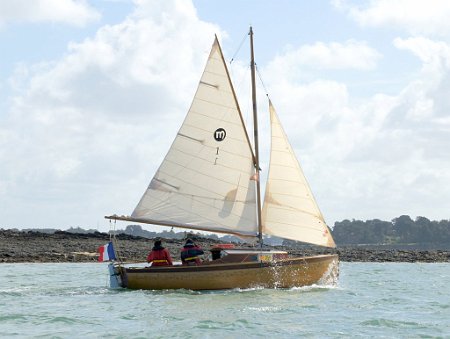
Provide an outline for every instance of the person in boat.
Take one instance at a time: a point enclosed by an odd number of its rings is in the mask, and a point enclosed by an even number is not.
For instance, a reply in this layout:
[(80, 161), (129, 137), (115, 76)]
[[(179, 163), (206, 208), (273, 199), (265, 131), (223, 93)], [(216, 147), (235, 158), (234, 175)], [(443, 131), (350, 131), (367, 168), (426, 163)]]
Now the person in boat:
[(148, 255), (147, 260), (148, 263), (152, 263), (152, 266), (169, 266), (173, 265), (173, 263), (172, 259), (168, 250), (162, 246), (162, 242), (160, 239), (156, 239), (154, 243), (154, 246), (151, 251)]
[(194, 243), (192, 239), (187, 239), (186, 243), (181, 251), (181, 260), (183, 265), (196, 264), (201, 264), (201, 261), (199, 256), (204, 254), (204, 251), (198, 246)]

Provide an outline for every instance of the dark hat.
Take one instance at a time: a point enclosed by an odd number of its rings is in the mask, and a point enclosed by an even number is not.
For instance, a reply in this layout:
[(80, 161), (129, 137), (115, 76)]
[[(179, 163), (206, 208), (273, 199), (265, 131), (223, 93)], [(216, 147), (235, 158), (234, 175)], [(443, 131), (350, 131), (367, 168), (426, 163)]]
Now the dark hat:
[(156, 238), (154, 241), (154, 245), (157, 246), (161, 246), (161, 244), (162, 242), (160, 238)]
[(192, 239), (188, 238), (186, 241), (185, 245), (186, 243), (186, 245), (191, 244), (193, 245), (194, 243)]

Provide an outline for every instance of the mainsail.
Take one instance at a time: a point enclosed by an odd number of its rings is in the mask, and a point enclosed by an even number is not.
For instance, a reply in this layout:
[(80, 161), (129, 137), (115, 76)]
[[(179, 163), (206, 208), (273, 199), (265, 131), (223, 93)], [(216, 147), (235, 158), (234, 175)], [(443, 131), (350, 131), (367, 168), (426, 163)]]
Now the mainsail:
[(266, 187), (262, 215), (263, 233), (285, 238), (328, 247), (335, 247), (335, 244), (316, 202), (291, 146), (277, 116), (276, 112), (271, 102), (269, 102), (272, 136), (271, 142), (270, 165)]
[(240, 111), (219, 44), (216, 37), (193, 101), (186, 117), (170, 149), (136, 208), (128, 220), (164, 225), (250, 236), (257, 236), (257, 223), (255, 181), (254, 157)]

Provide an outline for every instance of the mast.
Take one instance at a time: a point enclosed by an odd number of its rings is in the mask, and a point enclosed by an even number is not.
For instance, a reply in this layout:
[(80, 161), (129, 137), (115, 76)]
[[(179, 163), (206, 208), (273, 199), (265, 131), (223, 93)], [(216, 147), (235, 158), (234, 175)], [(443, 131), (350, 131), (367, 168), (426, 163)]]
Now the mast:
[(263, 244), (262, 224), (261, 219), (261, 205), (260, 182), (260, 175), (259, 156), (258, 129), (257, 110), (255, 76), (255, 63), (254, 58), (253, 35), (253, 31), (251, 25), (249, 30), (250, 40), (251, 64), (252, 97), (253, 111), (254, 142), (255, 144), (255, 161), (256, 179), (257, 191), (256, 190), (257, 205), (258, 234), (258, 236), (261, 248)]

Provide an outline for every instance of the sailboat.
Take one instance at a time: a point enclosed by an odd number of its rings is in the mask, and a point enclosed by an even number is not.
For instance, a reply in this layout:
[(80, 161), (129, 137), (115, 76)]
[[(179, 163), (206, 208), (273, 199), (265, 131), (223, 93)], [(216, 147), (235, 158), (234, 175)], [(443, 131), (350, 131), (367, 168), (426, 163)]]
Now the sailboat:
[(250, 26), (251, 74), (252, 85), (254, 148), (252, 147), (219, 42), (216, 36), (203, 73), (188, 113), (168, 152), (131, 216), (112, 215), (104, 217), (110, 219), (230, 234), (259, 240), (261, 247), (252, 249), (216, 248), (211, 260), (192, 266), (179, 265), (152, 267), (134, 267), (115, 262), (109, 265), (111, 286), (135, 289), (176, 289), (209, 290), (262, 287), (267, 288), (288, 288), (316, 284), (338, 268), (338, 256), (334, 254), (294, 257), (283, 251), (267, 250), (262, 247), (264, 234), (326, 247), (336, 246), (270, 99), (271, 139), (270, 163), (263, 204), (261, 208), (259, 149), (253, 42), (253, 31)]

